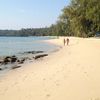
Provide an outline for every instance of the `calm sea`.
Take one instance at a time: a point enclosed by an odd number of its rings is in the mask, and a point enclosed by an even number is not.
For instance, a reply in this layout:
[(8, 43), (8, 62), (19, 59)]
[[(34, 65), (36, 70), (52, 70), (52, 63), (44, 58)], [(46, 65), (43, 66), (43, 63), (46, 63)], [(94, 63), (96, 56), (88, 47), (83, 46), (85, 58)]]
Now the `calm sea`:
[(51, 38), (49, 37), (0, 37), (0, 56), (4, 56), (13, 55), (21, 53), (28, 51), (41, 51), (39, 50), (49, 52), (54, 50), (58, 47), (55, 45), (43, 42), (43, 40), (46, 40)]

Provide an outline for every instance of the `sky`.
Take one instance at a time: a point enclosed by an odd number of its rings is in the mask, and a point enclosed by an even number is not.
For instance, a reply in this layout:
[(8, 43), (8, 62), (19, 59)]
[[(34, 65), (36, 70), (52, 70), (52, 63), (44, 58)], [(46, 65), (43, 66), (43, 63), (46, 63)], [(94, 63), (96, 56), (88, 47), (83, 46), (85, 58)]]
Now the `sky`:
[(0, 29), (13, 29), (30, 28), (34, 28), (47, 27), (51, 25), (52, 24), (56, 23), (57, 20), (59, 15), (60, 15), (62, 9), (69, 4), (70, 0), (0, 0)]

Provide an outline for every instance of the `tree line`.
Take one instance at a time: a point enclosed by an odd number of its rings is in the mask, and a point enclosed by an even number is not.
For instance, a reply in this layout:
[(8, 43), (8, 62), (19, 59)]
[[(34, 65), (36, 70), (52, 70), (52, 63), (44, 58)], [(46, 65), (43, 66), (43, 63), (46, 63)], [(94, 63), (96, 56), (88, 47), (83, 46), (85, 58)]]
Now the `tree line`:
[(18, 30), (0, 30), (0, 36), (45, 36), (50, 35), (49, 30), (51, 29), (49, 28), (45, 27), (47, 28), (30, 28)]
[(99, 0), (71, 0), (71, 3), (67, 6), (63, 8), (62, 13), (59, 17), (59, 19), (55, 25), (54, 23), (51, 27), (51, 34), (53, 35), (57, 35), (62, 36), (60, 35), (73, 36), (84, 37), (88, 37), (95, 36), (96, 33), (100, 33), (100, 4)]

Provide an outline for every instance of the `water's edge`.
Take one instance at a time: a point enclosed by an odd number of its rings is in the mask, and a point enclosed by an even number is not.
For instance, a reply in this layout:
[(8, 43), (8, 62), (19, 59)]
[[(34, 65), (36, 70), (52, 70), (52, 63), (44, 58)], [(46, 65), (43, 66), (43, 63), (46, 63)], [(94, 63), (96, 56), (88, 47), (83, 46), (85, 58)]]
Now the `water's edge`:
[[(43, 51), (43, 49), (39, 49), (37, 52), (36, 50), (32, 51), (28, 50), (30, 51), (27, 50), (23, 52), (16, 53), (12, 55), (0, 56), (0, 76), (1, 76), (6, 73), (10, 70), (16, 69), (22, 67), (24, 63), (25, 64), (32, 62), (36, 62), (34, 61), (37, 60), (49, 55), (51, 53), (58, 51), (60, 48), (60, 46), (48, 43), (45, 44), (48, 44), (47, 48), (46, 46), (47, 49), (50, 44), (51, 45), (55, 47), (56, 48), (50, 49), (52, 50)], [(40, 41), (43, 42), (43, 41), (44, 40)]]

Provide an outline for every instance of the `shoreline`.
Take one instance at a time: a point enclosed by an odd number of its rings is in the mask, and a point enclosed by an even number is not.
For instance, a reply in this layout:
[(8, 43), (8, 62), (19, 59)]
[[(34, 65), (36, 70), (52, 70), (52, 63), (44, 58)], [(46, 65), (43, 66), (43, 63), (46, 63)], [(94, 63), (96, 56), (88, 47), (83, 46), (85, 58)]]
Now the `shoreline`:
[(54, 53), (52, 53), (48, 56), (36, 61), (35, 63), (31, 63), (23, 65), (24, 66), (18, 69), (12, 70), (8, 73), (4, 77), (0, 78), (0, 99), (3, 100), (34, 100), (32, 99), (39, 100), (48, 100), (46, 99), (53, 100), (99, 100), (100, 98), (100, 88), (99, 90), (100, 84), (100, 60), (99, 62), (100, 56), (100, 40), (91, 38), (85, 39), (87, 38), (83, 38), (69, 37), (70, 41), (70, 42), (69, 46), (63, 46), (62, 41), (63, 37), (61, 37), (61, 38), (53, 40), (47, 40), (47, 42), (51, 42), (58, 45), (62, 46), (62, 48), (58, 51)]
[[(54, 47), (52, 47), (49, 51), (49, 49), (46, 51), (38, 51), (40, 50), (36, 51), (26, 51), (16, 54), (10, 55), (0, 56), (0, 74), (9, 70), (11, 70), (22, 67), (24, 65), (30, 62), (33, 62), (34, 64), (34, 61), (40, 58), (40, 60), (42, 56), (43, 57), (47, 56), (51, 53), (58, 51), (58, 49), (59, 49), (61, 48), (57, 45), (53, 44), (54, 45), (56, 46)], [(48, 47), (50, 45), (53, 43), (46, 42), (49, 40), (38, 40), (38, 42), (40, 42), (45, 43), (43, 42), (48, 43)]]

